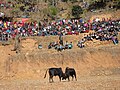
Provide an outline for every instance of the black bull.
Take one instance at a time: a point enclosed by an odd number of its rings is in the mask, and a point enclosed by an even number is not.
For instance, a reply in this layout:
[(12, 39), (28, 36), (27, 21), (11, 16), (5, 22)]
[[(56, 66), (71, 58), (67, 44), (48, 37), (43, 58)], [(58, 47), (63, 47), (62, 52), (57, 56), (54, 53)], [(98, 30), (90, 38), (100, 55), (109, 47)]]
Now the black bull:
[(64, 80), (66, 80), (67, 77), (69, 82), (70, 81), (69, 77), (71, 76), (73, 81), (74, 76), (77, 82), (76, 73), (76, 72), (74, 68), (72, 68), (66, 67), (65, 72), (64, 74), (63, 72), (62, 80), (66, 79)]
[(59, 76), (60, 82), (61, 80), (61, 78), (63, 74), (62, 68), (51, 68), (47, 69), (44, 77), (45, 79), (47, 72), (49, 69), (49, 82), (51, 82), (51, 79), (53, 83), (53, 76)]

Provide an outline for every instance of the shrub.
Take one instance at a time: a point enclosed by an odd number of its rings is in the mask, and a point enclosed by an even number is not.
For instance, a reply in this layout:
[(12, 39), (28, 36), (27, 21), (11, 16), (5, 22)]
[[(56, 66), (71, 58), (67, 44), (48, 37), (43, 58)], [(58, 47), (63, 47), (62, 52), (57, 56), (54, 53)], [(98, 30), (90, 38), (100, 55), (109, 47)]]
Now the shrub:
[(50, 7), (49, 10), (51, 15), (53, 15), (53, 16), (57, 15), (58, 11), (56, 7)]
[(83, 14), (83, 11), (81, 7), (82, 6), (76, 5), (72, 7), (72, 14), (75, 18), (79, 18), (80, 14)]

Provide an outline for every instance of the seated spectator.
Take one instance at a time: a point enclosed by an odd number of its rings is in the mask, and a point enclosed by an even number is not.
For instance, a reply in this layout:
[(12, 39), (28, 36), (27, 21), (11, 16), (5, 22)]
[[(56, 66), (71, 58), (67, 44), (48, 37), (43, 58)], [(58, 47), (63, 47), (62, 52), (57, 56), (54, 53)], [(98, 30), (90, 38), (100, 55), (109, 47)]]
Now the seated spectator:
[(119, 44), (118, 43), (118, 41), (117, 37), (112, 37), (112, 40), (115, 45)]
[(80, 42), (79, 40), (77, 46), (81, 48), (85, 47), (84, 42), (83, 38)]
[(48, 46), (48, 49), (51, 49), (53, 46), (53, 42), (50, 42)]
[(62, 45), (61, 44), (56, 46), (55, 45), (55, 49), (58, 51), (62, 51), (64, 49)]
[(118, 38), (116, 36), (115, 40), (117, 44), (119, 43)]
[(93, 41), (91, 36), (86, 35), (88, 36), (84, 37), (85, 39), (89, 41)]
[(71, 41), (69, 45), (68, 43), (68, 49), (72, 49), (73, 45)]
[(68, 49), (68, 44), (69, 44), (67, 40), (65, 44), (65, 49)]
[(40, 43), (38, 46), (38, 49), (42, 49), (42, 45)]

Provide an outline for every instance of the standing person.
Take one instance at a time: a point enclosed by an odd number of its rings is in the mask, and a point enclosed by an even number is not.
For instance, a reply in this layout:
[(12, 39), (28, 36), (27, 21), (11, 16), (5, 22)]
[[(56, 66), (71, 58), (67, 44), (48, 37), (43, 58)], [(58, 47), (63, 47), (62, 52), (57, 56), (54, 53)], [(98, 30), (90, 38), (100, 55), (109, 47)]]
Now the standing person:
[(62, 46), (63, 44), (63, 40), (62, 33), (60, 33), (59, 38), (59, 42)]
[(11, 51), (16, 51), (16, 53), (19, 53), (20, 51), (20, 41), (21, 43), (20, 34), (18, 32), (15, 37), (14, 49)]

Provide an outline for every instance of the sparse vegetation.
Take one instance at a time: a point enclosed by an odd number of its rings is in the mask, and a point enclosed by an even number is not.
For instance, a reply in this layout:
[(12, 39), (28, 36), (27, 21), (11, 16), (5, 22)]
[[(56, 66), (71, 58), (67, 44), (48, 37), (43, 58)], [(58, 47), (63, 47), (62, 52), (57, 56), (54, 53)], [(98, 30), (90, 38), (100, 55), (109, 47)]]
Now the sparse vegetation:
[[(86, 15), (89, 11), (93, 11), (101, 9), (112, 10), (120, 9), (120, 0), (14, 0), (16, 1), (11, 0), (7, 0), (7, 2), (12, 3), (13, 3), (12, 10), (8, 12), (6, 11), (8, 10), (2, 10), (7, 12), (4, 13), (8, 14), (11, 13), (12, 16), (17, 17), (22, 17), (23, 15), (28, 16), (30, 16), (32, 18), (34, 16), (36, 16), (41, 19), (49, 18), (50, 15), (51, 17), (58, 15), (56, 16), (58, 17), (65, 18), (66, 15), (67, 17), (68, 15), (70, 19), (72, 16), (77, 17), (81, 16), (77, 14), (82, 14), (82, 11)], [(73, 6), (80, 6), (80, 8), (77, 8), (81, 10), (79, 11), (78, 9), (78, 12), (74, 11), (72, 7), (76, 8)], [(45, 10), (44, 12), (45, 8), (50, 9), (46, 11)], [(19, 15), (15, 15), (18, 13), (19, 11)], [(65, 16), (64, 15), (60, 15), (63, 14), (65, 14)], [(49, 11), (51, 12), (46, 12)], [(88, 12), (85, 12), (84, 11), (86, 11)], [(48, 13), (49, 15), (47, 15)], [(49, 7), (51, 8), (48, 8)]]

